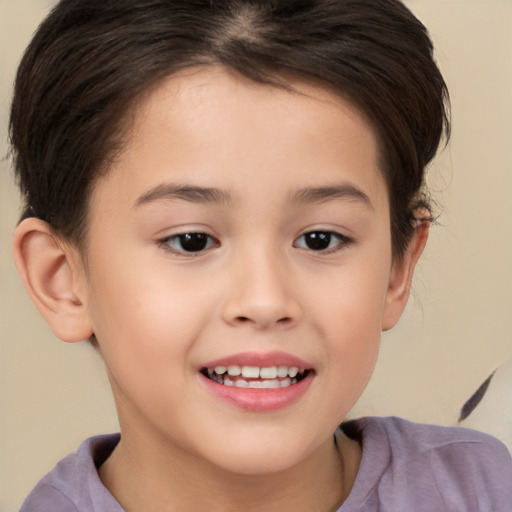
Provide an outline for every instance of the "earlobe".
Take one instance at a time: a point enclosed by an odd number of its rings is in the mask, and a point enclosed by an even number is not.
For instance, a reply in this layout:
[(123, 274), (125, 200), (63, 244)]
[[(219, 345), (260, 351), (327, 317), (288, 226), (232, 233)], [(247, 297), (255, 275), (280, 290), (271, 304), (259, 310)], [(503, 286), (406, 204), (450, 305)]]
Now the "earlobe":
[(430, 225), (430, 220), (423, 219), (418, 221), (406, 251), (400, 259), (395, 260), (392, 269), (387, 293), (382, 325), (382, 331), (390, 330), (398, 321), (407, 303), (409, 297), (414, 271), (417, 263), (427, 242)]
[(15, 230), (13, 242), (14, 261), (23, 283), (33, 302), (56, 336), (67, 342), (75, 342), (87, 339), (93, 334), (90, 324), (86, 306), (77, 289), (78, 274), (79, 270), (71, 259), (70, 251), (63, 248), (46, 223), (36, 218), (29, 218), (22, 221)]

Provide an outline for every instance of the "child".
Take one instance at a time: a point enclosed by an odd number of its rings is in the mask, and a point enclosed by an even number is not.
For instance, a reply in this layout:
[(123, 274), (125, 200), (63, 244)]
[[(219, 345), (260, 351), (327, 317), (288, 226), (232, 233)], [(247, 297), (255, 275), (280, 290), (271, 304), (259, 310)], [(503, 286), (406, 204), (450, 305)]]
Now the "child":
[(422, 190), (425, 170), (448, 128), (446, 86), (432, 58), (432, 46), (424, 26), (397, 0), (62, 0), (38, 30), (18, 70), (10, 125), (15, 167), (27, 208), (14, 236), (15, 260), (28, 293), (57, 336), (68, 343), (89, 339), (105, 361), (119, 416), (121, 435), (90, 438), (42, 479), (22, 505), (22, 512), (55, 511), (355, 511), (510, 511), (512, 506), (512, 463), (504, 446), (489, 437), (466, 430), (419, 425), (395, 418), (368, 418), (341, 424), (368, 382), (377, 356), (381, 332), (395, 326), (407, 301), (414, 268), (426, 242), (431, 215)]

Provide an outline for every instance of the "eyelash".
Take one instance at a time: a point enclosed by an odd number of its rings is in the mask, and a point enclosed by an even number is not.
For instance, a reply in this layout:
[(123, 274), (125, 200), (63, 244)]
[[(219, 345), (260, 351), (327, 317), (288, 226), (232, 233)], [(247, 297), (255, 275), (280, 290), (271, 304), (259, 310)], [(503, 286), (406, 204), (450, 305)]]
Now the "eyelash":
[[(352, 239), (337, 232), (326, 230), (312, 230), (303, 234), (294, 241), (294, 246), (303, 249), (312, 251), (324, 255), (334, 253), (350, 245), (353, 241)], [(306, 246), (307, 242), (302, 246), (298, 245), (299, 240), (309, 236), (310, 237), (310, 241), (321, 244), (327, 242), (329, 246), (316, 250)], [(331, 246), (333, 241), (335, 241), (335, 245)]]
[[(173, 253), (190, 257), (196, 256), (211, 248), (217, 247), (221, 244), (214, 237), (202, 232), (188, 232), (184, 233), (181, 233), (167, 237), (158, 241), (158, 242), (164, 249)], [(187, 238), (189, 242), (194, 243), (191, 237), (196, 237), (195, 243), (199, 243), (200, 248), (196, 250), (186, 250), (183, 245)], [(178, 242), (181, 246), (181, 249), (172, 246), (174, 242)], [(204, 243), (204, 247), (200, 246)]]
[[(220, 242), (212, 236), (202, 232), (187, 232), (170, 236), (159, 240), (158, 243), (166, 250), (176, 254), (188, 257), (198, 256), (208, 250), (220, 246)], [(314, 253), (324, 254), (330, 254), (341, 250), (351, 244), (354, 241), (350, 238), (337, 232), (325, 230), (314, 230), (305, 233), (298, 237), (294, 242), (293, 246), (302, 249), (308, 250)], [(187, 250), (182, 244), (187, 241), (193, 244), (198, 243), (196, 250)], [(306, 240), (303, 245), (298, 241), (303, 240), (309, 236), (309, 246)], [(311, 242), (319, 248), (315, 249), (311, 247)], [(327, 242), (327, 247), (323, 248), (319, 247)], [(177, 242), (181, 247), (172, 246)]]

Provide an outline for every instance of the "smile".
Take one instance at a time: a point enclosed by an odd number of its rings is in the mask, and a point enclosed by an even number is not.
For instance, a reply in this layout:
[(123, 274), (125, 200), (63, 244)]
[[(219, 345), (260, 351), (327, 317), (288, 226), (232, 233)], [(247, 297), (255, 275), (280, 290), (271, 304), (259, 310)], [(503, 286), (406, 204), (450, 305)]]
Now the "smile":
[(221, 385), (240, 388), (265, 389), (275, 389), (288, 387), (297, 383), (307, 377), (308, 371), (304, 369), (293, 366), (267, 366), (263, 367), (253, 366), (232, 365), (226, 366), (219, 365), (212, 368), (205, 368), (200, 372), (207, 378)]
[(249, 351), (228, 356), (203, 364), (198, 370), (199, 381), (209, 395), (232, 407), (245, 411), (256, 412), (269, 412), (289, 407), (301, 400), (315, 379), (317, 372), (312, 364), (294, 355), (279, 351), (275, 351), (263, 353)]

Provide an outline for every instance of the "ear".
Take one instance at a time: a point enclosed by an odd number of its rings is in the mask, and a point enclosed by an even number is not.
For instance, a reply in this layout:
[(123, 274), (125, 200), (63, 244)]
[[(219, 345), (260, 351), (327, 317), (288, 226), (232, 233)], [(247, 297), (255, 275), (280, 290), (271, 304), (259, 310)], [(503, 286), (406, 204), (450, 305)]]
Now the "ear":
[(93, 334), (84, 302), (78, 283), (84, 279), (83, 272), (71, 248), (59, 242), (46, 223), (36, 218), (29, 218), (22, 221), (16, 228), (13, 241), (14, 260), (23, 283), (33, 302), (56, 336), (66, 342), (75, 342), (87, 339)]
[(407, 303), (409, 297), (414, 270), (419, 259), (427, 242), (430, 225), (430, 219), (422, 219), (417, 221), (414, 233), (403, 256), (394, 260), (392, 268), (386, 299), (382, 325), (382, 331), (390, 330), (398, 321)]

